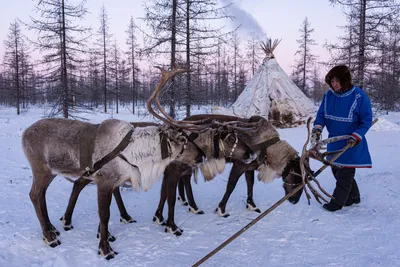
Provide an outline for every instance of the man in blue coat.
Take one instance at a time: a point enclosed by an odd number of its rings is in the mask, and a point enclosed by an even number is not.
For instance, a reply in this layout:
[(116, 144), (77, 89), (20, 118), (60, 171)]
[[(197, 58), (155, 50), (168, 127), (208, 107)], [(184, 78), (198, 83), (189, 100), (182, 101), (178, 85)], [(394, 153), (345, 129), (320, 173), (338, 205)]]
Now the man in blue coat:
[(319, 140), (324, 127), (326, 127), (330, 137), (345, 135), (351, 135), (350, 140), (344, 140), (328, 144), (327, 151), (333, 151), (341, 149), (349, 142), (352, 146), (338, 158), (334, 163), (340, 167), (332, 167), (332, 171), (336, 181), (336, 186), (333, 193), (334, 198), (329, 203), (322, 205), (325, 209), (332, 212), (342, 209), (343, 206), (349, 206), (360, 203), (360, 194), (355, 178), (355, 168), (371, 168), (372, 164), (367, 142), (365, 135), (372, 125), (372, 112), (370, 100), (363, 90), (353, 85), (351, 75), (349, 69), (343, 65), (338, 65), (331, 69), (328, 73), (325, 78), (326, 83), (330, 86), (330, 90), (325, 93), (314, 123), (312, 134), (313, 140)]

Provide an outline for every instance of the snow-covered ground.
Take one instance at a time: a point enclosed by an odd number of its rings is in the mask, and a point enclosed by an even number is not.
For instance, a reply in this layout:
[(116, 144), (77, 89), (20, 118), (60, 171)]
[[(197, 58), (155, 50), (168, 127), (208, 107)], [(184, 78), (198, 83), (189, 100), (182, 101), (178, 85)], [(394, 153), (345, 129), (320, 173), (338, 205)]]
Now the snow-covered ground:
[[(41, 108), (33, 108), (19, 116), (15, 114), (15, 109), (0, 107), (0, 226), (0, 266), (137, 266), (162, 266), (166, 267), (191, 266), (259, 215), (245, 209), (246, 191), (245, 179), (241, 178), (227, 205), (227, 211), (232, 215), (227, 218), (218, 217), (214, 211), (222, 197), (230, 168), (228, 164), (224, 173), (207, 183), (200, 181), (198, 185), (192, 184), (198, 206), (205, 211), (205, 215), (193, 215), (177, 202), (176, 213), (176, 222), (185, 232), (179, 237), (165, 233), (164, 228), (153, 223), (152, 219), (159, 197), (160, 181), (147, 192), (136, 193), (131, 189), (124, 189), (122, 193), (128, 212), (138, 223), (120, 224), (116, 203), (112, 202), (109, 230), (118, 239), (110, 245), (119, 253), (114, 259), (107, 261), (97, 255), (98, 242), (96, 235), (98, 222), (96, 192), (96, 186), (89, 186), (82, 191), (73, 218), (74, 229), (67, 232), (62, 229), (59, 219), (64, 213), (73, 184), (61, 177), (56, 177), (47, 191), (49, 218), (61, 233), (59, 240), (63, 243), (54, 249), (46, 246), (42, 240), (40, 225), (28, 195), (31, 184), (31, 170), (21, 148), (21, 133), (31, 124), (47, 113)], [(400, 201), (399, 197), (400, 187), (400, 114), (392, 113), (383, 117), (367, 135), (370, 150), (373, 160), (373, 168), (357, 170), (356, 176), (361, 192), (361, 203), (332, 213), (326, 211), (314, 200), (308, 205), (304, 194), (298, 204), (284, 203), (208, 260), (201, 266), (400, 266), (400, 260)], [(263, 212), (285, 195), (280, 178), (266, 185), (256, 180), (254, 201)], [(299, 151), (306, 137), (305, 126), (279, 130), (282, 139), (286, 140)], [(332, 193), (335, 183), (329, 168), (318, 177), (325, 189)], [(115, 118), (136, 121), (150, 119), (131, 115), (126, 108), (121, 108), (121, 114), (113, 114)], [(111, 115), (97, 112), (78, 115), (93, 122), (99, 122)], [(313, 167), (318, 168), (319, 164), (314, 162)]]

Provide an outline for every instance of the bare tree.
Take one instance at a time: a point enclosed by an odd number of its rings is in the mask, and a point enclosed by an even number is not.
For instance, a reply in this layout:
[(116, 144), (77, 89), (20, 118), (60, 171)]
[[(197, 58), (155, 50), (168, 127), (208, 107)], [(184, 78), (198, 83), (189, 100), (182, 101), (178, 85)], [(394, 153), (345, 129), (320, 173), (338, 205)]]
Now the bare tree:
[(236, 100), (239, 94), (238, 83), (238, 66), (240, 58), (240, 48), (239, 50), (240, 44), (240, 40), (236, 32), (233, 35), (232, 41), (233, 55), (233, 95), (235, 100)]
[(356, 46), (353, 48), (352, 43), (334, 45), (336, 49), (354, 48), (350, 55), (355, 55), (355, 57), (352, 61), (354, 64), (354, 79), (357, 85), (363, 88), (366, 83), (366, 78), (375, 62), (373, 57), (375, 52), (379, 47), (378, 39), (383, 32), (387, 32), (388, 28), (392, 21), (398, 20), (400, 3), (396, 0), (328, 0), (334, 4), (338, 4), (343, 7), (345, 15), (348, 19), (349, 32), (356, 40)]
[(109, 21), (105, 6), (104, 7), (104, 3), (100, 11), (100, 26), (98, 30), (99, 40), (100, 52), (103, 69), (102, 71), (103, 79), (103, 85), (102, 83), (103, 91), (103, 98), (104, 112), (107, 113), (108, 88), (108, 84), (110, 83), (108, 75), (109, 69), (108, 63), (109, 59), (108, 59), (110, 52), (111, 46), (110, 41), (111, 43), (111, 36), (109, 28)]
[(111, 54), (110, 56), (111, 58), (109, 62), (110, 64), (110, 76), (114, 81), (114, 89), (113, 94), (115, 97), (116, 111), (117, 115), (119, 112), (120, 92), (120, 66), (122, 62), (121, 57), (121, 52), (117, 44), (117, 42), (115, 39), (114, 43), (111, 48)]
[(17, 111), (17, 115), (21, 114), (20, 113), (20, 107), (22, 91), (22, 76), (23, 71), (22, 69), (23, 61), (26, 60), (26, 54), (23, 52), (26, 48), (24, 41), (23, 36), (20, 29), (20, 25), (17, 20), (10, 24), (8, 38), (4, 43), (6, 52), (4, 58), (4, 64), (9, 71), (12, 78), (13, 89), (15, 90), (16, 95), (15, 95)]
[(300, 56), (299, 60), (297, 60), (295, 64), (293, 76), (295, 76), (294, 81), (297, 81), (297, 84), (302, 91), (307, 95), (310, 95), (309, 88), (307, 83), (307, 79), (311, 70), (312, 64), (314, 64), (317, 57), (313, 55), (311, 51), (311, 47), (317, 45), (314, 39), (312, 39), (311, 34), (315, 31), (311, 27), (311, 25), (307, 17), (303, 21), (301, 28), (300, 27), (301, 38), (297, 40), (299, 47), (295, 54)]
[(84, 52), (83, 47), (88, 35), (89, 29), (74, 24), (78, 19), (83, 19), (87, 12), (84, 6), (84, 1), (77, 5), (68, 4), (69, 0), (38, 0), (36, 7), (38, 18), (31, 17), (31, 22), (28, 27), (37, 32), (37, 39), (34, 43), (44, 55), (44, 62), (49, 66), (45, 71), (45, 82), (49, 84), (52, 88), (59, 88), (59, 92), (54, 90), (57, 105), (62, 107), (55, 110), (56, 115), (61, 110), (63, 117), (68, 118), (70, 114), (70, 110), (73, 105), (73, 101), (72, 97), (73, 93), (69, 87), (69, 80), (72, 76), (72, 71), (80, 62), (80, 54)]
[(260, 46), (260, 40), (254, 35), (253, 35), (247, 40), (247, 44), (246, 49), (247, 49), (246, 58), (248, 59), (248, 63), (250, 66), (250, 74), (252, 77), (259, 66), (261, 62), (261, 58), (260, 56), (262, 53)]
[(126, 42), (128, 46), (128, 52), (127, 52), (129, 60), (128, 60), (131, 70), (131, 80), (132, 106), (132, 113), (135, 114), (135, 106), (137, 103), (137, 80), (136, 82), (137, 73), (136, 58), (138, 47), (136, 37), (136, 26), (133, 17), (131, 17), (129, 23), (128, 28), (126, 32), (128, 36)]

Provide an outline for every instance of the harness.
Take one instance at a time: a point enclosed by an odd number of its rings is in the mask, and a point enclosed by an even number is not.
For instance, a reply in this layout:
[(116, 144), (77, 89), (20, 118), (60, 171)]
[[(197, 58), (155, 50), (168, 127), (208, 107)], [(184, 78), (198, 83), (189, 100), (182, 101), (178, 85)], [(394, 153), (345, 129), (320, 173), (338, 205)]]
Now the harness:
[(87, 166), (85, 169), (86, 172), (82, 175), (87, 178), (100, 169), (106, 164), (119, 155), (119, 153), (123, 151), (128, 145), (130, 143), (130, 139), (132, 135), (133, 131), (134, 130), (130, 130), (125, 136), (122, 140), (117, 146), (117, 147), (108, 154), (98, 161), (93, 165), (93, 169)]
[(250, 147), (254, 151), (260, 151), (259, 160), (265, 164), (267, 164), (267, 154), (266, 152), (269, 147), (279, 142), (280, 140), (280, 138), (278, 137), (274, 137), (266, 141)]
[[(287, 165), (286, 165), (282, 174), (282, 177), (287, 177), (289, 175), (290, 167), (295, 164), (298, 164), (300, 160), (300, 158), (297, 154), (293, 159), (291, 159)], [(283, 183), (286, 185), (293, 186), (297, 186), (303, 183), (290, 183), (285, 181), (285, 178), (283, 178)], [(297, 173), (293, 173), (293, 171), (291, 174), (301, 177), (301, 175)]]

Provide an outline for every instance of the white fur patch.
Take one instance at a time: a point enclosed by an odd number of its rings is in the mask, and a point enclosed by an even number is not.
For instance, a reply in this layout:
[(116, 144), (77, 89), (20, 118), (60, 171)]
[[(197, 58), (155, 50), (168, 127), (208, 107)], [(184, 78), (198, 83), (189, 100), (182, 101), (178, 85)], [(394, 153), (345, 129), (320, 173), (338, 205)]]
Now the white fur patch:
[(258, 171), (258, 180), (264, 182), (264, 183), (268, 183), (277, 178), (280, 177), (275, 170), (272, 169), (269, 165), (263, 164), (259, 166)]
[(226, 162), (225, 159), (226, 158), (216, 159), (212, 158), (210, 159), (209, 159), (204, 163), (200, 165), (200, 169), (205, 181), (209, 181), (213, 179), (218, 173), (222, 173), (225, 167)]
[(267, 156), (268, 164), (263, 164), (258, 167), (258, 180), (262, 181), (266, 183), (270, 182), (275, 179), (281, 177), (283, 171), (286, 166), (291, 159), (296, 155), (297, 155), (297, 151), (292, 148), (286, 141), (281, 141), (271, 146), (267, 150)]
[[(154, 126), (135, 128), (131, 142), (125, 150), (121, 154), (127, 159), (130, 164), (137, 166), (138, 171), (130, 171), (130, 178), (132, 186), (136, 191), (142, 188), (143, 192), (149, 190), (154, 183), (161, 178), (166, 167), (170, 162), (174, 160), (180, 151), (172, 149), (172, 156), (163, 160), (161, 158), (161, 148), (158, 127)], [(126, 163), (120, 163), (133, 169), (130, 165)]]

